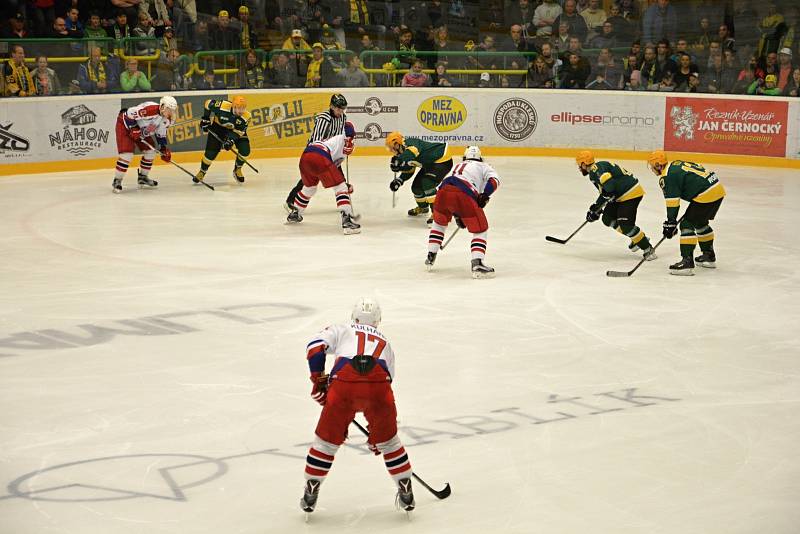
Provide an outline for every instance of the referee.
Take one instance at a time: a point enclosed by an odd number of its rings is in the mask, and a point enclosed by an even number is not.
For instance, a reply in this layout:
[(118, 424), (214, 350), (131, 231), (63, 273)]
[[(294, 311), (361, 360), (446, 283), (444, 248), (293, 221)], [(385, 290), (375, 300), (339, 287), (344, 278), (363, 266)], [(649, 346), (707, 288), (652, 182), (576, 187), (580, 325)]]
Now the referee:
[[(346, 119), (345, 111), (348, 104), (346, 98), (341, 94), (332, 94), (330, 101), (329, 110), (317, 114), (314, 118), (314, 127), (307, 144), (317, 141), (323, 141), (337, 135), (344, 134), (344, 130)], [(299, 180), (287, 197), (284, 207), (290, 214), (293, 209), (294, 203), (297, 193), (302, 189), (303, 185), (302, 180)]]

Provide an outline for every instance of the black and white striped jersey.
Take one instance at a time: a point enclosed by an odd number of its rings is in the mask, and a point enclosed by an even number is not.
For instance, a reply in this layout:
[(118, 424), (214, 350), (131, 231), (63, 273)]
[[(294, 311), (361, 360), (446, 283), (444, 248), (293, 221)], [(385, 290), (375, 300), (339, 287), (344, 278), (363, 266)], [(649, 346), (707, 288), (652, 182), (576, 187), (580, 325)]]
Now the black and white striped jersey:
[(324, 112), (318, 113), (315, 117), (314, 127), (307, 144), (317, 141), (323, 141), (337, 135), (344, 134), (344, 127), (346, 120), (346, 115), (344, 114), (340, 117), (334, 117), (329, 110)]

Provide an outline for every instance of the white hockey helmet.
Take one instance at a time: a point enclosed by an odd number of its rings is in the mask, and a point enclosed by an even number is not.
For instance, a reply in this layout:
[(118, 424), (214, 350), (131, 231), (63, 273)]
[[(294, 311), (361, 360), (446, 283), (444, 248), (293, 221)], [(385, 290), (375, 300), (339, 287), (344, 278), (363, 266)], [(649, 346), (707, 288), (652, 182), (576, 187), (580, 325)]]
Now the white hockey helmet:
[(168, 109), (172, 111), (177, 111), (178, 105), (176, 99), (171, 96), (168, 95), (161, 97), (159, 104), (161, 109)]
[(481, 152), (478, 146), (468, 146), (465, 150), (463, 157), (463, 160), (470, 160), (483, 161)]
[(381, 320), (381, 310), (379, 304), (373, 299), (362, 296), (354, 306), (351, 317), (353, 321), (361, 324), (365, 324), (377, 327)]

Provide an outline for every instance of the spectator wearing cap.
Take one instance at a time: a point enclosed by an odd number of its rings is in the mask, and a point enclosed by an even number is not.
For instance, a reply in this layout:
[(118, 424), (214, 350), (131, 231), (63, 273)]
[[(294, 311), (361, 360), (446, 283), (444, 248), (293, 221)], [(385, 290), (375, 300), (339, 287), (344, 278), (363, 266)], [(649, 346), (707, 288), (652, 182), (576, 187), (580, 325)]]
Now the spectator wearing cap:
[(312, 45), (312, 58), (309, 64), (306, 79), (305, 87), (328, 87), (332, 86), (334, 72), (333, 67), (330, 62), (324, 55), (324, 49), (321, 43), (317, 42)]
[(150, 81), (144, 73), (138, 70), (138, 61), (134, 58), (129, 58), (126, 62), (126, 70), (120, 74), (120, 85), (123, 92), (137, 92), (150, 91), (152, 88)]
[(241, 48), (240, 34), (231, 26), (229, 13), (225, 9), (218, 12), (216, 24), (210, 28), (210, 44), (212, 49), (220, 51), (225, 50), (237, 50)]
[(781, 91), (777, 86), (778, 77), (774, 74), (768, 74), (763, 80), (756, 78), (747, 89), (747, 94), (751, 94), (773, 96), (777, 96), (781, 95)]
[(17, 12), (9, 20), (7, 28), (3, 28), (0, 32), (0, 38), (9, 39), (20, 39), (30, 37), (29, 33), (25, 26), (25, 17), (21, 12)]
[(325, 55), (335, 68), (342, 68), (346, 65), (345, 56), (342, 54), (334, 54), (334, 52), (346, 50), (345, 48), (341, 43), (337, 41), (336, 36), (327, 24), (325, 24), (322, 29), (321, 42), (324, 51), (329, 53)]
[(412, 65), (410, 71), (404, 75), (401, 81), (401, 87), (425, 87), (430, 85), (430, 79), (427, 74), (423, 72), (424, 62), (422, 59), (416, 59)]
[(239, 34), (239, 39), (241, 48), (248, 49), (254, 49), (258, 47), (258, 37), (255, 31), (255, 27), (249, 19), (250, 13), (249, 8), (243, 5), (238, 8), (238, 18), (240, 27)]
[(339, 80), (339, 84), (343, 87), (369, 87), (369, 81), (365, 73), (361, 68), (361, 63), (360, 58), (356, 55), (351, 55), (348, 60), (348, 64), (346, 68), (341, 69), (337, 74)]
[(249, 49), (245, 55), (245, 60), (239, 74), (239, 87), (249, 89), (261, 89), (266, 87), (266, 74), (262, 66), (254, 49)]
[(207, 67), (203, 76), (196, 84), (197, 89), (203, 90), (222, 89), (225, 87), (223, 81), (217, 79), (213, 67)]
[(61, 86), (59, 78), (55, 71), (48, 67), (48, 61), (46, 56), (38, 56), (36, 69), (31, 73), (36, 87), (36, 94), (39, 96), (44, 96), (59, 95), (61, 92)]
[(794, 68), (792, 64), (792, 51), (788, 48), (783, 48), (779, 50), (778, 56), (777, 73), (778, 78), (777, 87), (782, 91), (785, 89), (791, 77), (792, 72)]
[(19, 97), (36, 96), (36, 89), (32, 75), (25, 63), (25, 52), (21, 45), (15, 44), (10, 46), (11, 58), (3, 65), (3, 77), (5, 84), (3, 96)]
[(163, 34), (160, 39), (159, 46), (161, 50), (162, 56), (166, 57), (171, 50), (178, 50), (178, 40), (175, 35), (174, 28), (171, 26), (165, 26), (163, 30)]
[(289, 62), (289, 66), (294, 72), (295, 77), (301, 81), (301, 85), (304, 85), (307, 76), (308, 66), (311, 59), (312, 48), (303, 37), (302, 30), (296, 28), (291, 31), (290, 36), (284, 42), (281, 48), (285, 50), (290, 50), (295, 51), (288, 56)]

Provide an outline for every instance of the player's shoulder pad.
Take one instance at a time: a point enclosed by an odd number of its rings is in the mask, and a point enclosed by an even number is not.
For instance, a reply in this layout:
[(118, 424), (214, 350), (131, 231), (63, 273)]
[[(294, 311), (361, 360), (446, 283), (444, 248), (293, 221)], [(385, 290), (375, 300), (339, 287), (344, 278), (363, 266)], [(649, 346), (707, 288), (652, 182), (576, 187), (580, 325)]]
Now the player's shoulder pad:
[(221, 111), (230, 112), (232, 111), (232, 106), (233, 108), (232, 102), (231, 102), (227, 100), (223, 100), (219, 102), (219, 107)]
[(245, 122), (249, 122), (251, 118), (251, 113), (248, 111), (244, 111), (241, 116), (241, 117)]

